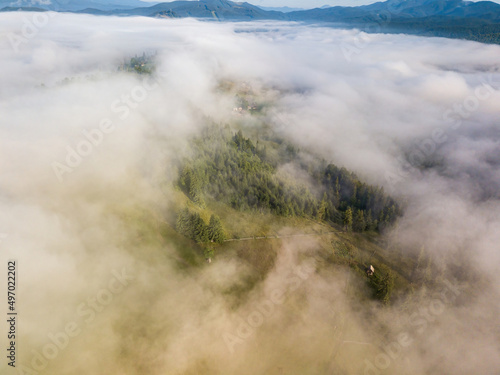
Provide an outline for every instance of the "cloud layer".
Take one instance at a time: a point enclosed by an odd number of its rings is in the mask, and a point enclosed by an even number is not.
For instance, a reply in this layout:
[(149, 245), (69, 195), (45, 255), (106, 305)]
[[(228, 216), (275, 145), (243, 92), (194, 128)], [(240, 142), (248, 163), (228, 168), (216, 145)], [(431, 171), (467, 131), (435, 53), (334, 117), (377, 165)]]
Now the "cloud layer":
[[(75, 374), (117, 373), (130, 374), (275, 374), (376, 373), (443, 374), (494, 373), (499, 367), (498, 302), (500, 154), (499, 113), (500, 92), (499, 47), (455, 40), (374, 34), (286, 23), (226, 23), (138, 18), (108, 18), (63, 14), (0, 13), (0, 176), (0, 232), (9, 235), (0, 242), (2, 265), (12, 258), (19, 261), (19, 295), (22, 363), (40, 373)], [(163, 245), (154, 232), (139, 230), (134, 218), (143, 216), (146, 226), (157, 225), (172, 203), (165, 189), (176, 175), (169, 161), (188, 150), (188, 140), (209, 118), (222, 123), (232, 121), (233, 98), (217, 89), (221, 78), (275, 90), (269, 94), (274, 104), (263, 116), (280, 134), (330, 161), (353, 170), (369, 182), (379, 184), (406, 202), (407, 209), (397, 228), (389, 236), (391, 243), (409, 254), (425, 246), (445, 271), (471, 268), (483, 287), (470, 293), (473, 284), (458, 284), (458, 299), (438, 297), (421, 305), (436, 313), (426, 319), (418, 314), (406, 322), (395, 322), (396, 311), (359, 306), (345, 295), (345, 285), (350, 276), (344, 270), (311, 272), (301, 256), (317, 246), (313, 241), (285, 244), (269, 277), (238, 307), (231, 307), (221, 294), (249, 270), (229, 259), (189, 273), (176, 268), (176, 244)], [(144, 51), (158, 54), (158, 76), (155, 81), (116, 71), (123, 60)], [(409, 344), (386, 366), (377, 348), (395, 341)], [(422, 334), (410, 333), (414, 319), (425, 319)], [(366, 308), (376, 316), (366, 319)]]

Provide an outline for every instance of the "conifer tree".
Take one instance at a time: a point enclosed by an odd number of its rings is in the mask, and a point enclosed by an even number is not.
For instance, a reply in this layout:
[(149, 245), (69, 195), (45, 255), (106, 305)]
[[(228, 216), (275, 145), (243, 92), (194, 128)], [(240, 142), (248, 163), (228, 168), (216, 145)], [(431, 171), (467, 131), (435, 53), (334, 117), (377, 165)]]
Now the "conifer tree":
[(348, 231), (352, 231), (353, 217), (351, 206), (350, 208), (349, 206), (344, 215), (344, 223), (345, 229)]
[(353, 226), (355, 231), (360, 232), (364, 231), (366, 227), (366, 223), (364, 217), (364, 212), (361, 210), (357, 210), (355, 217)]
[(317, 219), (320, 220), (325, 220), (325, 219), (327, 215), (327, 198), (328, 200), (326, 193), (324, 193), (322, 200), (320, 203), (317, 214)]
[(336, 177), (335, 185), (334, 202), (333, 201), (335, 208), (338, 208), (340, 203), (341, 198), (340, 193), (340, 188), (339, 179), (340, 178)]
[(196, 242), (201, 243), (209, 242), (208, 231), (208, 229), (205, 223), (198, 213), (194, 213), (191, 218), (193, 231), (193, 238)]
[(210, 221), (208, 227), (208, 237), (210, 241), (221, 244), (224, 242), (226, 236), (219, 217), (213, 214), (212, 214), (210, 218)]
[(210, 260), (213, 258), (215, 252), (213, 246), (209, 245), (207, 245), (204, 250), (204, 253), (205, 259)]
[(190, 217), (191, 215), (187, 207), (179, 212), (176, 223), (176, 228), (179, 233), (185, 236), (190, 238), (192, 237), (191, 232), (191, 222)]
[(379, 267), (377, 273), (377, 277), (375, 278), (377, 283), (376, 293), (376, 297), (383, 301), (386, 304), (388, 304), (394, 287), (394, 276), (391, 270), (387, 266), (383, 265)]
[(367, 231), (371, 231), (375, 229), (373, 225), (374, 224), (371, 212), (371, 210), (368, 210), (365, 217), (366, 229)]

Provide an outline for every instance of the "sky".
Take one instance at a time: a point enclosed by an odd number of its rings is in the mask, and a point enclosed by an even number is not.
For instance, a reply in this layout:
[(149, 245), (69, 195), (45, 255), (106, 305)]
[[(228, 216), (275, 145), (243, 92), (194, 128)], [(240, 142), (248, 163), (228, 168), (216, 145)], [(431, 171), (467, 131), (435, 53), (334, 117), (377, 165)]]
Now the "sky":
[(247, 2), (259, 6), (276, 7), (280, 7), (284, 6), (302, 8), (312, 8), (321, 7), (327, 5), (356, 6), (368, 4), (375, 1), (365, 0), (304, 0), (253, 0)]
[[(246, 2), (259, 6), (270, 7), (286, 7), (303, 8), (312, 8), (321, 7), (327, 5), (357, 6), (371, 3), (376, 1), (364, 0), (251, 0)], [(159, 2), (154, 0), (142, 0), (149, 2)]]
[[(284, 7), (303, 8), (305, 9), (321, 7), (326, 5), (331, 6), (357, 6), (369, 4), (373, 3), (378, 1), (370, 0), (248, 0), (247, 2), (258, 6), (269, 7)], [(500, 0), (491, 0), (494, 2), (500, 3)], [(153, 0), (142, 0), (145, 1), (151, 1), (158, 2)], [(475, 1), (479, 0), (472, 0)]]
[[(500, 252), (500, 135), (498, 126), (500, 94), (499, 46), (452, 39), (381, 34), (267, 21), (258, 22), (218, 23), (187, 19), (164, 20), (144, 17), (101, 17), (73, 14), (8, 12), (0, 14), (0, 223), (0, 280), (7, 280), (7, 261), (19, 261), (18, 300), (20, 314), (19, 363), (37, 369), (37, 375), (150, 374), (261, 375), (274, 374), (385, 374), (390, 375), (495, 374), (500, 366)], [(221, 125), (237, 123), (251, 130), (259, 120), (290, 142), (356, 174), (369, 184), (377, 184), (404, 203), (404, 214), (383, 239), (395, 258), (413, 256), (423, 250), (432, 258), (431, 283), (448, 283), (445, 291), (429, 294), (423, 288), (385, 308), (375, 303), (357, 304), (357, 296), (348, 294), (352, 282), (364, 292), (365, 282), (346, 268), (329, 267), (326, 253), (313, 257), (319, 246), (311, 237), (285, 240), (267, 277), (236, 303), (226, 298), (229, 290), (244, 290), (250, 266), (231, 257), (216, 256), (212, 264), (185, 268), (178, 255), (191, 247), (179, 239), (167, 241), (158, 232), (173, 233), (164, 223), (176, 211), (178, 161), (192, 153), (193, 138), (211, 121)], [(236, 92), (222, 90), (230, 83), (254, 92), (267, 102), (259, 116), (235, 115)], [(117, 71), (122, 62), (145, 51), (157, 51), (157, 74), (153, 78)], [(269, 303), (275, 290), (286, 291), (284, 303)], [(4, 358), (0, 363), (0, 373), (10, 373)], [(7, 287), (0, 288), (0, 301), (7, 301)]]
[[(312, 8), (321, 7), (325, 5), (334, 6), (357, 6), (364, 5), (376, 2), (378, 2), (373, 0), (250, 0), (249, 3), (259, 6), (280, 7), (286, 6), (291, 7), (308, 8)], [(500, 3), (500, 0), (493, 0), (493, 2)], [(477, 1), (479, 0), (472, 0)]]

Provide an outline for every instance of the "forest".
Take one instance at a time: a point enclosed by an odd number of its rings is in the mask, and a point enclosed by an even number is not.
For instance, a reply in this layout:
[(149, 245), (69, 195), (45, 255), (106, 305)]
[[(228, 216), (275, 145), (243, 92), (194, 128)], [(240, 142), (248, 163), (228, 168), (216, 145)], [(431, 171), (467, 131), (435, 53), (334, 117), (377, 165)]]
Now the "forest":
[[(394, 199), (384, 193), (383, 188), (369, 185), (361, 181), (354, 173), (318, 158), (312, 160), (297, 148), (283, 140), (278, 138), (252, 140), (244, 135), (241, 130), (235, 132), (228, 126), (211, 125), (207, 127), (200, 136), (193, 140), (195, 155), (180, 162), (180, 173), (178, 185), (194, 204), (204, 208), (207, 197), (226, 203), (236, 210), (246, 211), (269, 212), (281, 216), (299, 216), (342, 226), (347, 231), (363, 232), (368, 231), (380, 231), (393, 223), (401, 213), (401, 207)], [(197, 242), (220, 241), (220, 237), (203, 228), (202, 218), (183, 210), (178, 216), (178, 231)], [(293, 165), (307, 174), (312, 185), (316, 187), (312, 192), (305, 182), (285, 177), (278, 172), (280, 166), (286, 163)]]

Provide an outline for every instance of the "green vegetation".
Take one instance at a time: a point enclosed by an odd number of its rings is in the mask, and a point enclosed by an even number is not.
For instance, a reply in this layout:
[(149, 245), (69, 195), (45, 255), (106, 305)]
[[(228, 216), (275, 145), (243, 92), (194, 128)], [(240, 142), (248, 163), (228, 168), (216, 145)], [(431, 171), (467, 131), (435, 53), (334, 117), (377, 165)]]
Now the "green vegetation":
[(394, 287), (394, 276), (392, 272), (386, 265), (382, 265), (370, 278), (370, 283), (374, 291), (374, 296), (378, 299), (382, 301), (386, 304), (388, 304)]
[(155, 59), (156, 55), (147, 55), (144, 51), (141, 57), (136, 55), (129, 60), (124, 62), (118, 69), (122, 71), (132, 72), (143, 75), (143, 74), (150, 75), (154, 73), (155, 69)]
[(221, 223), (220, 218), (215, 215), (211, 216), (208, 226), (201, 217), (199, 213), (195, 212), (191, 212), (188, 208), (186, 208), (179, 213), (177, 219), (176, 228), (179, 233), (191, 239), (200, 244), (204, 243), (213, 242), (220, 244), (224, 242), (225, 238), (225, 233)]
[(208, 237), (210, 241), (220, 244), (222, 244), (226, 238), (225, 232), (222, 225), (221, 221), (219, 217), (215, 215), (211, 215), (210, 220), (208, 227)]
[(345, 230), (349, 231), (352, 230), (353, 219), (352, 214), (352, 209), (349, 207), (346, 211), (344, 217), (344, 222)]
[(446, 18), (424, 18), (422, 19), (407, 19), (409, 20), (399, 19), (393, 20), (382, 30), (386, 32), (398, 32), (425, 36), (430, 37), (441, 37), (470, 40), (490, 44), (500, 44), (500, 24), (486, 20), (472, 18), (462, 19), (456, 19), (450, 20)]
[[(191, 201), (200, 207), (204, 207), (206, 197), (223, 202), (240, 211), (270, 212), (276, 215), (286, 217), (303, 217), (343, 225), (349, 230), (353, 229), (358, 232), (369, 231), (379, 231), (394, 222), (400, 213), (399, 205), (380, 188), (368, 185), (360, 181), (355, 174), (331, 164), (327, 165), (318, 159), (308, 163), (309, 155), (302, 156), (301, 151), (281, 140), (273, 140), (265, 139), (254, 142), (244, 136), (241, 130), (233, 134), (229, 127), (210, 126), (193, 142), (196, 146), (194, 158), (181, 162), (181, 171), (178, 185)], [(313, 193), (307, 186), (308, 182), (282, 176), (278, 172), (280, 165), (290, 163), (297, 169), (309, 175), (310, 182), (319, 187), (319, 191)]]
[[(264, 131), (254, 140), (244, 134), (242, 130), (234, 131), (228, 126), (210, 125), (192, 140), (193, 146), (191, 157), (179, 160), (179, 176), (177, 182), (177, 193), (185, 197), (179, 201), (175, 227), (178, 233), (198, 244), (206, 259), (212, 259), (215, 253), (223, 257), (236, 256), (253, 270), (244, 283), (231, 289), (228, 293), (234, 295), (237, 301), (241, 294), (248, 292), (272, 269), (278, 248), (287, 235), (281, 232), (284, 227), (293, 228), (294, 233), (304, 233), (314, 236), (325, 255), (327, 263), (350, 266), (373, 289), (373, 297), (388, 304), (393, 291), (409, 287), (409, 271), (394, 271), (385, 257), (381, 248), (373, 244), (373, 238), (363, 241), (363, 245), (353, 243), (354, 236), (361, 236), (361, 232), (372, 237), (395, 222), (401, 213), (401, 208), (395, 200), (385, 194), (382, 188), (369, 185), (359, 180), (355, 174), (306, 153), (286, 141)], [(377, 270), (373, 276), (368, 276), (365, 271), (368, 264), (374, 264)], [(337, 235), (341, 230), (345, 230), (343, 237)], [(239, 236), (246, 238), (243, 242), (238, 241)], [(229, 237), (236, 241), (224, 242)], [(283, 169), (284, 164), (292, 169)]]

